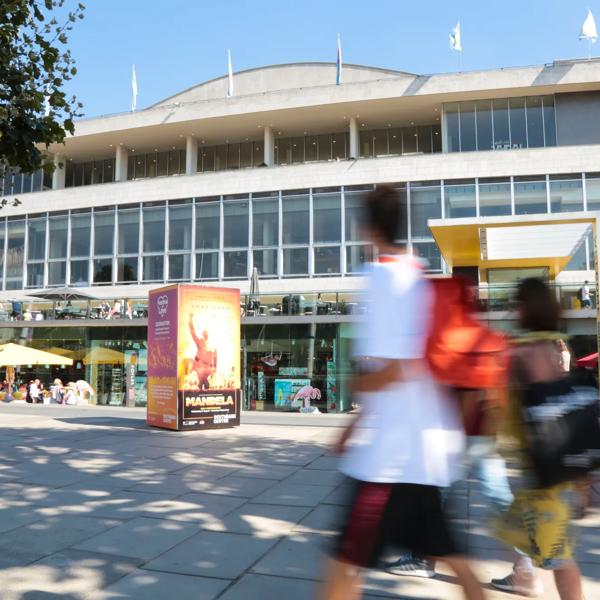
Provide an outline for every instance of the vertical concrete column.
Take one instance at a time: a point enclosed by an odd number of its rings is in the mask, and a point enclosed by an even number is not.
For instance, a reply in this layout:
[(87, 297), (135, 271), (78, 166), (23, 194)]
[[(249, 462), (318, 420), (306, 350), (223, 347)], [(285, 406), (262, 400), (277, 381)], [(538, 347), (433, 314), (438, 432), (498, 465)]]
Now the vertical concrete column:
[(197, 171), (198, 149), (198, 144), (196, 138), (190, 135), (186, 136), (186, 175), (194, 175)]
[(57, 155), (53, 159), (54, 165), (54, 170), (52, 174), (52, 190), (65, 189), (66, 173), (66, 160), (65, 156)]
[(274, 136), (272, 128), (269, 126), (265, 126), (264, 131), (264, 162), (266, 166), (270, 167), (274, 165), (275, 159)]
[(127, 181), (128, 155), (127, 148), (123, 146), (119, 145), (116, 147), (115, 164), (115, 181), (120, 182)]
[(359, 134), (359, 130), (357, 120), (355, 117), (351, 117), (349, 124), (349, 136), (350, 158), (354, 159), (358, 159), (360, 155)]

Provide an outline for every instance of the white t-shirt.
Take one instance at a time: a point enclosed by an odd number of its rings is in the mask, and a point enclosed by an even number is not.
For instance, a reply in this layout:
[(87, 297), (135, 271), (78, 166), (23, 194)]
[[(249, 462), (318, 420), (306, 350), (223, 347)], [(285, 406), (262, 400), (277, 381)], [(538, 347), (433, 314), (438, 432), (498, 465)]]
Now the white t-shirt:
[[(363, 481), (398, 483), (411, 483), (446, 487), (459, 478), (464, 439), (457, 403), (433, 380), (424, 361), (422, 372), (413, 380), (398, 383), (380, 391), (361, 395), (359, 399), (364, 413), (361, 426), (357, 430), (342, 461), (341, 469), (345, 474)], [(422, 277), (422, 271), (414, 259), (408, 256), (399, 256), (397, 261), (373, 265), (368, 282), (369, 313), (361, 324), (355, 355), (378, 359), (423, 359), (431, 321), (432, 295), (431, 284)]]

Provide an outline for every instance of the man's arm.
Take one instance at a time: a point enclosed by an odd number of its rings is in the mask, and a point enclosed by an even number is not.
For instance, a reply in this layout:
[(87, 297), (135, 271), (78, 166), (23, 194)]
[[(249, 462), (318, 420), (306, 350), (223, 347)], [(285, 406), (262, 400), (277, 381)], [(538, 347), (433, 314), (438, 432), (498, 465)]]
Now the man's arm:
[(190, 314), (189, 325), (191, 336), (194, 342), (199, 349), (200, 346), (200, 340), (196, 334), (193, 324), (193, 319), (191, 315)]

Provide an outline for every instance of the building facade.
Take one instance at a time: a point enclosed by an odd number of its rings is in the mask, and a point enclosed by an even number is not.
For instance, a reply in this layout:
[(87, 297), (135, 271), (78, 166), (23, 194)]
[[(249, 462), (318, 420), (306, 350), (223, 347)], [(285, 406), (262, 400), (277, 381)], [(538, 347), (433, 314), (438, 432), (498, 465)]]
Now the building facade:
[[(56, 169), (52, 176), (25, 176), (7, 169), (2, 172), (3, 193), (8, 203), (0, 216), (0, 297), (3, 340), (24, 340), (38, 347), (69, 352), (76, 364), (66, 372), (40, 368), (35, 372), (45, 378), (87, 378), (97, 390), (95, 401), (105, 404), (145, 403), (147, 290), (167, 283), (192, 282), (239, 287), (242, 293), (244, 399), (247, 409), (287, 408), (277, 401), (277, 390), (309, 382), (320, 390), (319, 406), (332, 412), (350, 408), (345, 386), (353, 323), (367, 307), (361, 301), (361, 268), (375, 253), (361, 235), (361, 197), (376, 184), (389, 183), (398, 189), (406, 219), (397, 239), (428, 261), (432, 275), (449, 272), (429, 230), (429, 220), (600, 210), (600, 61), (558, 61), (545, 66), (423, 76), (377, 68), (344, 65), (344, 84), (335, 86), (335, 64), (311, 63), (273, 66), (236, 73), (236, 96), (226, 98), (227, 77), (200, 84), (143, 110), (79, 121), (64, 145), (49, 148)], [(593, 277), (594, 247), (585, 239), (556, 283), (565, 309), (575, 309), (578, 283)], [(499, 269), (478, 273), (488, 317), (502, 327), (511, 327), (501, 305), (518, 273)], [(92, 297), (67, 304), (35, 299), (36, 292), (67, 285)], [(593, 314), (572, 310), (566, 322), (571, 332), (585, 336), (594, 333)]]

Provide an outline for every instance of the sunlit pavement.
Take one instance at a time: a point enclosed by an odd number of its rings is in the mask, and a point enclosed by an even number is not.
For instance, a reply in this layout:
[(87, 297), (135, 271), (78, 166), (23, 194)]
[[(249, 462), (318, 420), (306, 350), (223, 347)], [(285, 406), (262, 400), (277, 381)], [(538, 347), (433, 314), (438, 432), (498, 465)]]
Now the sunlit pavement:
[[(240, 428), (208, 432), (171, 432), (146, 428), (142, 409), (15, 405), (1, 405), (0, 418), (0, 600), (94, 599), (189, 600), (312, 599), (335, 531), (336, 518), (345, 503), (344, 482), (336, 470), (336, 459), (328, 454), (328, 445), (347, 418), (338, 416), (247, 414)], [(508, 573), (511, 554), (486, 534), (489, 514), (474, 489), (465, 489), (462, 513), (466, 526), (464, 535), (482, 581)], [(377, 573), (368, 579), (365, 598), (397, 597), (434, 600), (463, 598), (452, 577), (443, 573), (436, 580), (426, 581)], [(600, 511), (596, 510), (580, 524), (579, 561), (585, 576), (587, 598), (600, 598)], [(489, 598), (498, 599), (512, 596), (490, 591)], [(544, 599), (557, 599), (556, 593), (545, 592)], [(550, 589), (550, 577), (544, 573), (545, 588)]]

